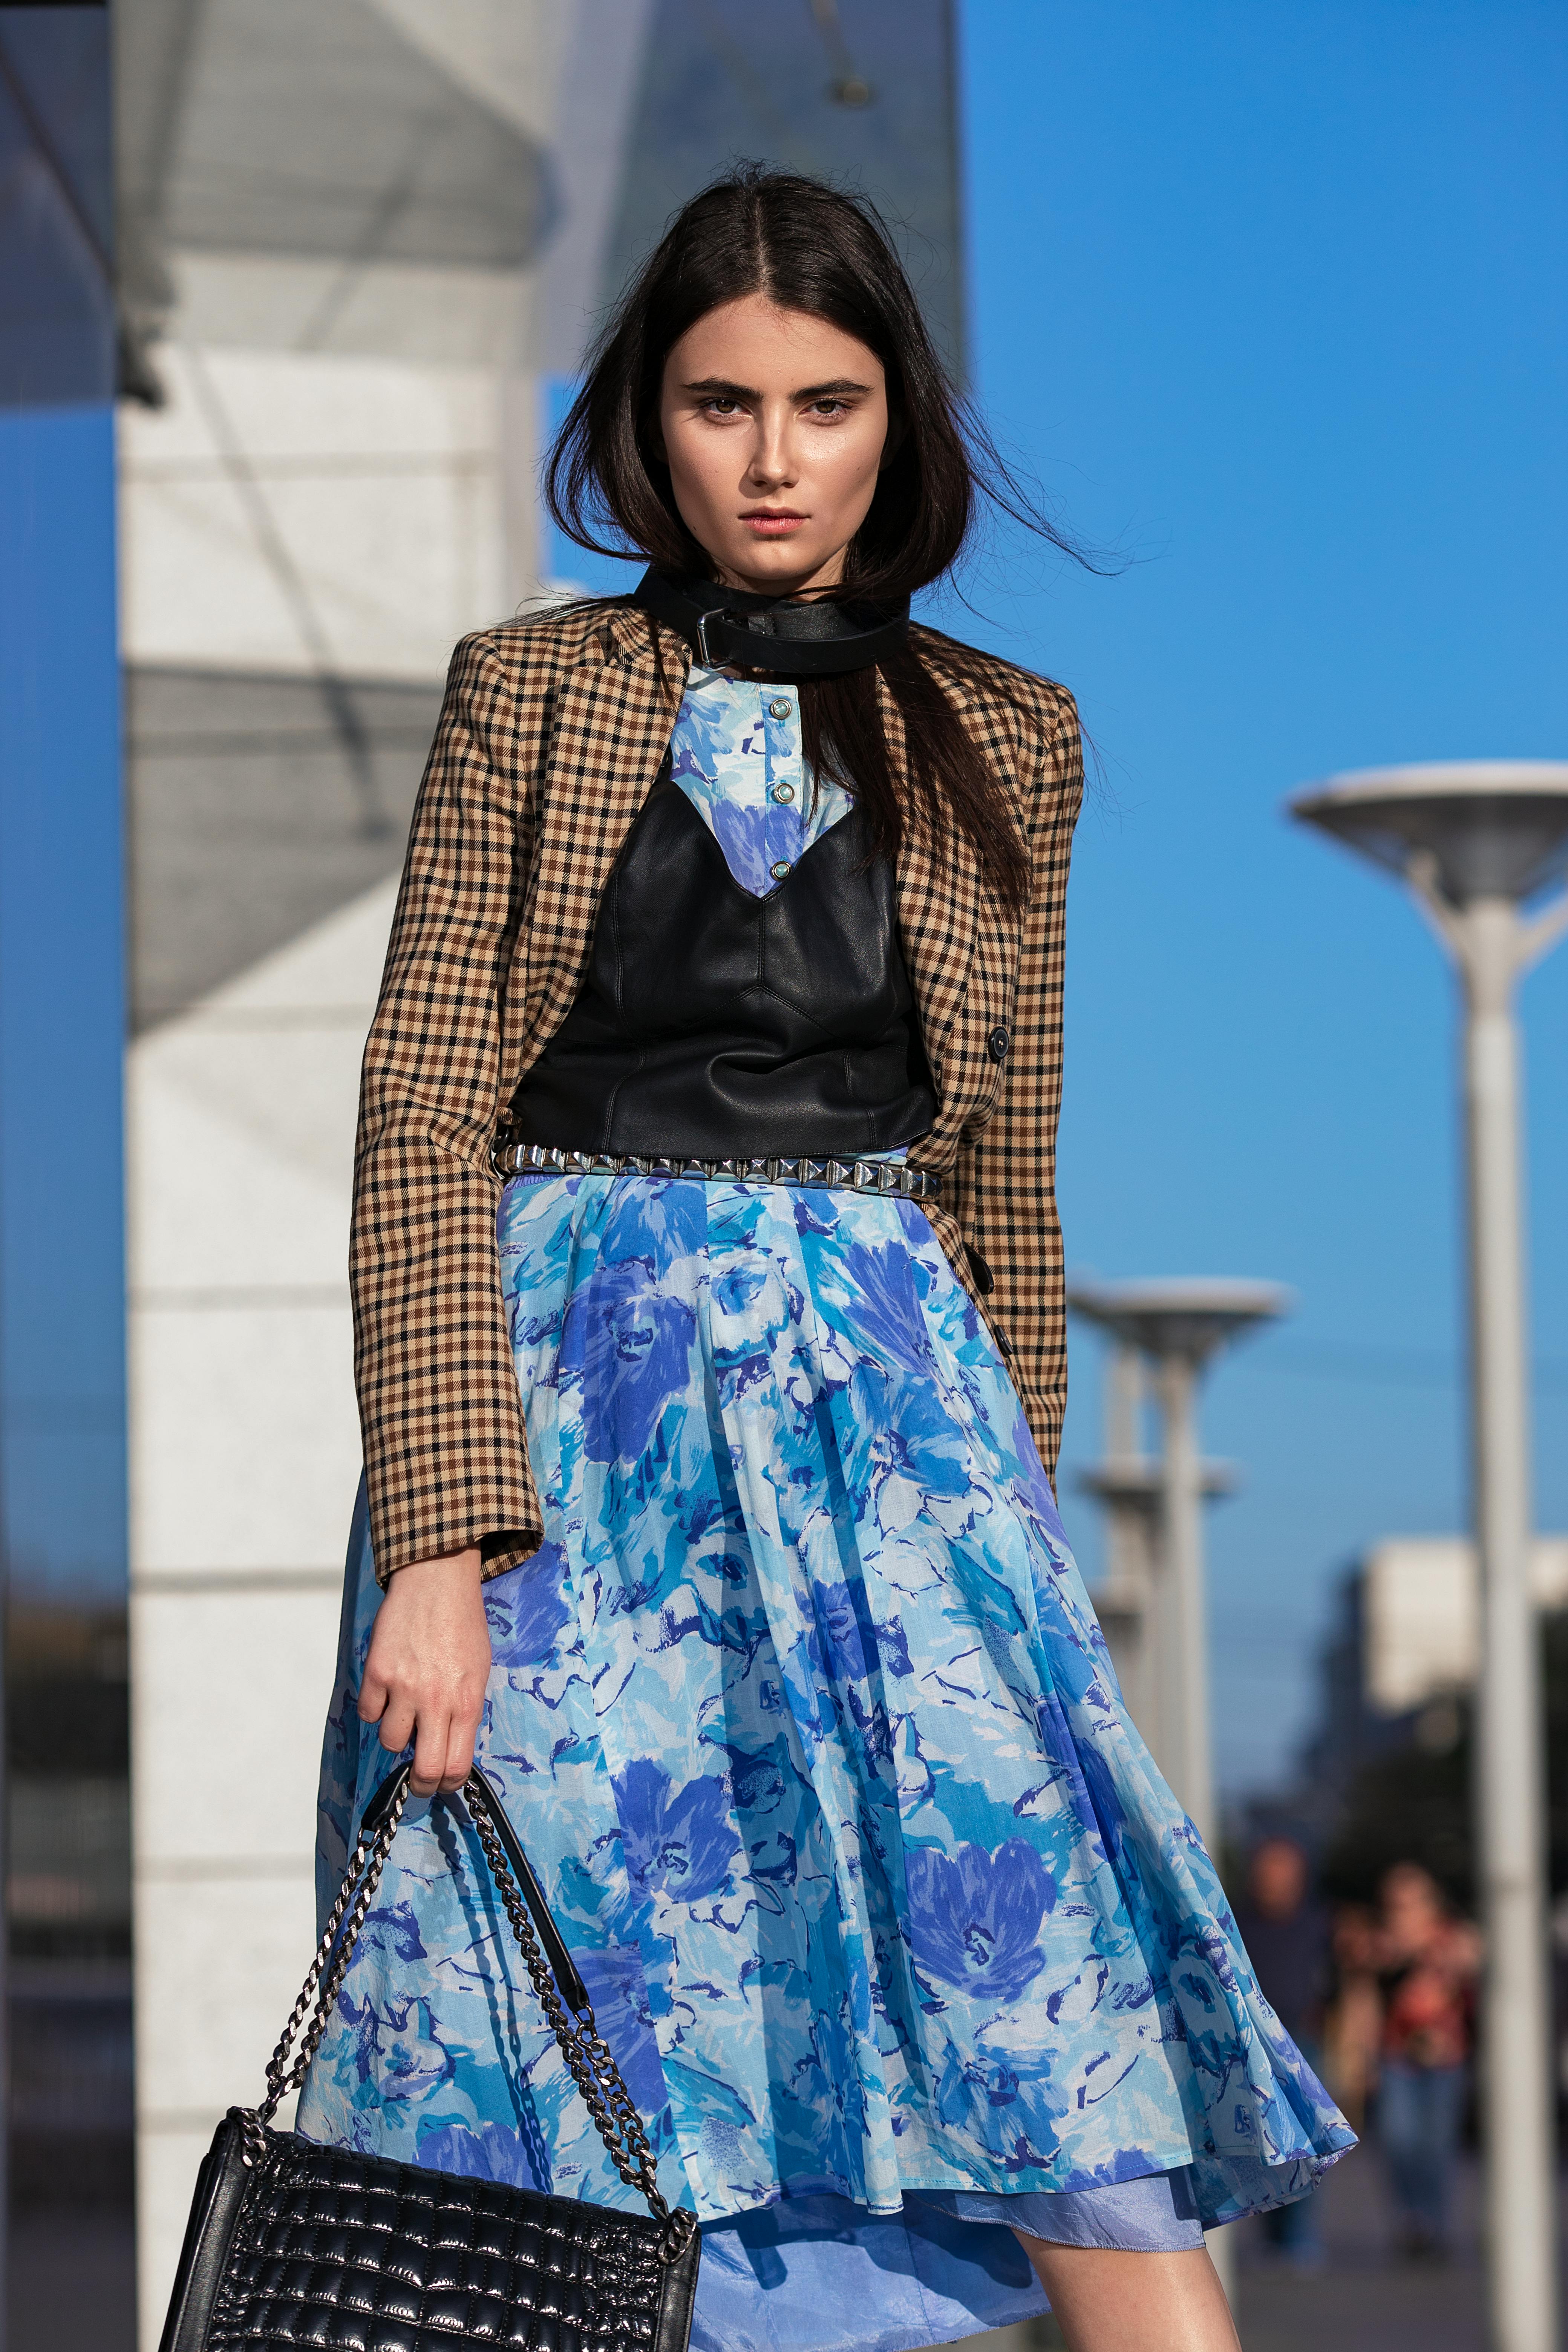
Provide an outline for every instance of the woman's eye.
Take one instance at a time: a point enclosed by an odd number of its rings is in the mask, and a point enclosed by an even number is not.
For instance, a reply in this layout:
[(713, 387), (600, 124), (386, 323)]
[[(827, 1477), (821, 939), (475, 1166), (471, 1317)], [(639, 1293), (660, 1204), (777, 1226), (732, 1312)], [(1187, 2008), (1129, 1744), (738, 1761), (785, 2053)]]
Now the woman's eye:
[(731, 415), (739, 413), (739, 404), (732, 399), (714, 395), (703, 404), (704, 414)]
[(828, 398), (812, 404), (810, 413), (819, 416), (835, 417), (848, 412), (848, 404), (839, 399)]

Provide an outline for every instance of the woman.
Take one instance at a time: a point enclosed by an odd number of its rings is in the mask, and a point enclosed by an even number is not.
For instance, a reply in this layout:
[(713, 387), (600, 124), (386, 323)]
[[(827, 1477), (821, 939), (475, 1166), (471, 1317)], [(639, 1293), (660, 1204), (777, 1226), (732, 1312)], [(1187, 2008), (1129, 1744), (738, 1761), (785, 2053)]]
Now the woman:
[(1364, 1950), (1375, 1976), (1383, 2007), (1375, 2118), (1399, 2221), (1400, 2249), (1412, 2259), (1443, 2259), (1448, 2251), (1449, 2205), (1464, 2116), (1477, 1983), (1483, 1956), (1477, 1928), (1454, 1916), (1436, 1880), (1419, 1864), (1405, 1862), (1390, 1867), (1380, 1883), (1380, 1917)]
[[(1352, 2137), (1258, 1992), (1208, 1860), (1127, 1719), (1048, 1486), (1065, 1392), (1061, 1252), (1052, 1197), (1067, 855), (1082, 782), (1075, 711), (1063, 689), (908, 623), (908, 599), (958, 556), (974, 501), (969, 447), (904, 274), (868, 208), (807, 180), (747, 170), (689, 205), (619, 306), (552, 461), (556, 511), (584, 545), (603, 515), (653, 566), (634, 597), (574, 605), (460, 646), (420, 803), (364, 1078), (353, 1255), (368, 1495), (355, 1530), (325, 1765), (323, 1876), (335, 1888), (351, 1822), (410, 1740), (416, 1791), (456, 1790), (478, 1742), (530, 1849), (659, 2152), (661, 2188), (705, 2223), (697, 2346), (903, 2348), (1055, 2307), (1071, 2344), (1216, 2352), (1236, 2343), (1200, 2228), (1300, 2195)], [(626, 2202), (509, 1959), (462, 1810), (436, 1804), (406, 1826), (300, 2113), (311, 2135), (606, 2202)]]

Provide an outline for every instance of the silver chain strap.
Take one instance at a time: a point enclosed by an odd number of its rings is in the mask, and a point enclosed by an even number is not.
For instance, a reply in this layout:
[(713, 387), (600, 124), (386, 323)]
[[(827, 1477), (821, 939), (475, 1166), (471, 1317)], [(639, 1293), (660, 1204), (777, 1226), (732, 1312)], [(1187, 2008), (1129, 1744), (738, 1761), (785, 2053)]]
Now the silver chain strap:
[[(658, 2258), (671, 2263), (686, 2250), (698, 2226), (694, 2212), (670, 2207), (658, 2187), (656, 2163), (640, 2115), (588, 2005), (571, 2019), (545, 1960), (517, 1881), (490, 1815), (487, 1791), (476, 1774), (464, 1784), (462, 1793), (542, 2012), (619, 2179), (640, 2192), (662, 2231)], [(258, 2109), (242, 2111), (246, 2164), (255, 2166), (266, 2156), (266, 2130), (285, 2095), (301, 2085), (322, 2041), (408, 1800), (407, 1774), (374, 1838), (362, 1832), (349, 1859), (342, 1887), (294, 2007), (266, 2070), (267, 2095)], [(289, 2054), (304, 2026), (297, 2053)]]
[(658, 2187), (655, 2162), (642, 2119), (611, 2052), (598, 2032), (592, 2006), (584, 2005), (573, 2024), (546, 1963), (513, 1872), (492, 1822), (482, 1786), (471, 1780), (463, 1790), (479, 1840), (524, 1959), (532, 1989), (602, 2141), (623, 2183), (638, 2189), (664, 2230), (660, 2259), (673, 2262), (684, 2251), (697, 2227), (696, 2216), (687, 2209), (671, 2209)]

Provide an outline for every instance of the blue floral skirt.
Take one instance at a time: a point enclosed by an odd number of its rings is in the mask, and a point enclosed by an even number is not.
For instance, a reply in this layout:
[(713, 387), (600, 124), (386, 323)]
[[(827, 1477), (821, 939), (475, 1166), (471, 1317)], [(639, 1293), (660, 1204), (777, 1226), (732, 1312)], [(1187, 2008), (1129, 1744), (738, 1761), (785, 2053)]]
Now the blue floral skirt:
[[(735, 2352), (898, 2351), (1002, 2324), (1044, 2307), (1008, 2223), (1069, 2242), (1163, 2246), (1301, 2195), (1354, 2138), (1259, 1992), (1210, 1860), (1128, 1718), (1045, 1474), (996, 1349), (915, 1205), (852, 1193), (635, 1177), (537, 1177), (509, 1185), (499, 1215), (502, 1278), (547, 1541), (485, 1590), (495, 1657), (479, 1748), (536, 1866), (655, 2144), (666, 2197), (696, 2208), (707, 2237), (694, 2344)], [(532, 2001), (460, 1807), (412, 1806), (300, 2103), (300, 2128), (322, 2139), (624, 2207), (638, 2201), (615, 2177)], [(331, 1902), (355, 1820), (391, 1762), (354, 1709), (377, 1592), (362, 1502), (353, 1539), (322, 1782), (321, 1890)]]

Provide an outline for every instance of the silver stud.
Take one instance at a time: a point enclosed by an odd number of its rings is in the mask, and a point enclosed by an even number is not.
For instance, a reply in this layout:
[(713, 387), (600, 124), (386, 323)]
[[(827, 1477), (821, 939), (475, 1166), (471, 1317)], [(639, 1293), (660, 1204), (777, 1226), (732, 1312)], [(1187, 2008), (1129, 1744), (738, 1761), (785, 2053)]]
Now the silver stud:
[(793, 802), (795, 795), (795, 787), (787, 782), (781, 782), (773, 787), (772, 797), (774, 802), (780, 803), (787, 803)]
[(772, 719), (782, 721), (790, 717), (792, 706), (788, 699), (778, 698), (770, 702), (769, 710)]
[(781, 860), (773, 863), (770, 867), (770, 876), (776, 881), (781, 881), (788, 876), (791, 869), (788, 862)]

